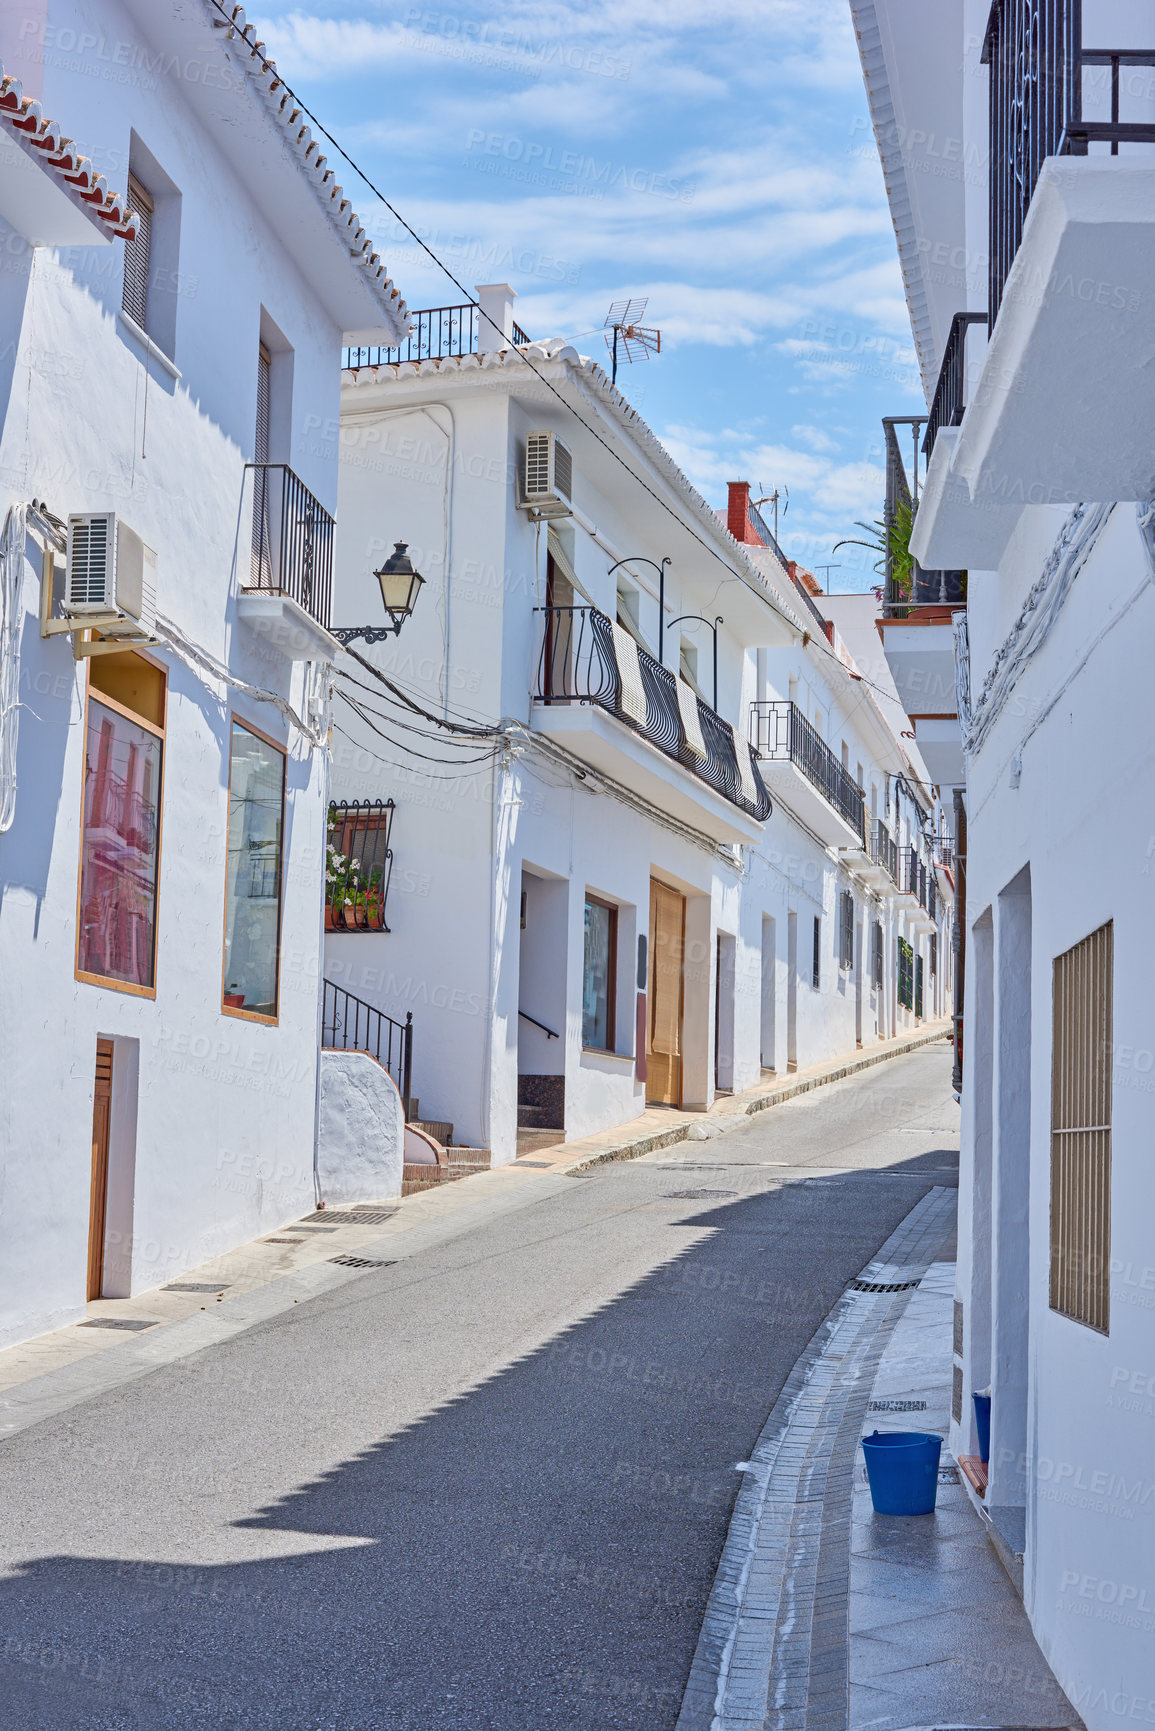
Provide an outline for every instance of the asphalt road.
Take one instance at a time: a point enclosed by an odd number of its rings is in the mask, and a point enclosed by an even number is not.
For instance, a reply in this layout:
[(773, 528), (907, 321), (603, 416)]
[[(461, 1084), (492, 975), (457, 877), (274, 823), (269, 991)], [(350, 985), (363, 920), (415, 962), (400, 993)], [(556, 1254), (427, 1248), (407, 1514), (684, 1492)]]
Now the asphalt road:
[(946, 1045), (924, 1049), (773, 1109), (732, 1135), (600, 1169), (434, 1249), (384, 1269), (14, 1436), (0, 1446), (0, 1724), (8, 1731), (200, 1731), (666, 1731), (676, 1716), (744, 1460), (796, 1358), (846, 1285), (931, 1185), (955, 1183), (957, 1128)]

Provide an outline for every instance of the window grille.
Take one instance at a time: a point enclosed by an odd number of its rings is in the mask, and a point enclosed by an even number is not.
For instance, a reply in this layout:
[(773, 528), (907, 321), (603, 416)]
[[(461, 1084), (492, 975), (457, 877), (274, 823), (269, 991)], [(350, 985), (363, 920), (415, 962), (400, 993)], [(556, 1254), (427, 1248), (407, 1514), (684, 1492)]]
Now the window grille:
[(911, 945), (899, 936), (897, 943), (897, 979), (898, 1001), (900, 1005), (908, 1009), (914, 1009), (914, 954)]
[(332, 802), (329, 809), (325, 894), (325, 927), (333, 931), (390, 932), (384, 914), (394, 859), (390, 841), (395, 806), (393, 800), (356, 803)]
[(137, 234), (125, 242), (122, 308), (142, 329), (146, 329), (150, 251), (151, 225), (154, 206), (152, 198), (138, 180), (130, 174), (128, 181), (127, 201), (129, 209), (138, 215)]
[(882, 988), (884, 971), (883, 954), (884, 937), (881, 923), (876, 921), (872, 927), (872, 986), (877, 990)]
[(914, 960), (914, 1011), (916, 1018), (922, 1018), (924, 1014), (924, 964), (922, 956), (918, 955)]
[(819, 990), (821, 985), (821, 920), (819, 916), (815, 916), (813, 922), (812, 986), (815, 990)]
[(839, 967), (845, 970), (852, 969), (854, 960), (854, 901), (852, 892), (846, 891), (840, 893), (839, 946)]
[(929, 939), (929, 972), (932, 978), (937, 976), (937, 933), (931, 933)]
[(1110, 1213), (1113, 1007), (1113, 922), (1109, 922), (1053, 961), (1052, 1107), (1051, 1112), (1050, 1305), (1055, 1311), (1100, 1333), (1109, 1334)]

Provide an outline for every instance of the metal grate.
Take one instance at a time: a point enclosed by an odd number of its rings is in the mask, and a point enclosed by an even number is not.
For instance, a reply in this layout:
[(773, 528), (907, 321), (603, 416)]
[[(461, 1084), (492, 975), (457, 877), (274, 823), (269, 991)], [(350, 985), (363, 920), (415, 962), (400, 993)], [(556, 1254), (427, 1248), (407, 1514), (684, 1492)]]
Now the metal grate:
[(341, 1254), (328, 1259), (331, 1263), (352, 1268), (381, 1268), (393, 1266), (394, 1262), (361, 1257), (355, 1255)]
[(391, 1218), (398, 1211), (396, 1206), (374, 1207), (356, 1205), (338, 1211), (326, 1209), (317, 1211), (303, 1219), (302, 1225), (317, 1222), (331, 1223), (335, 1225), (361, 1225), (381, 1223)]
[(1112, 1083), (1110, 1066), (1113, 1032), (1113, 922), (1109, 922), (1053, 961), (1053, 988), (1050, 1246), (1050, 1308), (1105, 1335), (1109, 1332), (1109, 1288)]
[(898, 1413), (927, 1411), (928, 1403), (924, 1400), (912, 1399), (908, 1400), (894, 1399), (884, 1400), (872, 1401), (868, 1404), (868, 1413), (881, 1412)]
[(329, 809), (325, 902), (325, 930), (390, 932), (384, 916), (393, 862), (390, 840), (395, 803), (391, 800), (368, 802), (331, 802)]
[(269, 1237), (263, 1241), (267, 1244), (292, 1244), (299, 1245), (306, 1241), (300, 1239), (281, 1236)]
[(895, 1293), (910, 1290), (916, 1288), (920, 1285), (920, 1280), (916, 1279), (903, 1282), (891, 1283), (868, 1282), (861, 1279), (857, 1279), (851, 1283), (851, 1289), (858, 1292), (880, 1294)]
[(175, 1282), (165, 1286), (161, 1289), (166, 1292), (203, 1293), (216, 1294), (228, 1289), (229, 1283), (218, 1283)]
[(79, 1327), (111, 1329), (127, 1331), (141, 1331), (157, 1325), (159, 1319), (135, 1319), (111, 1317), (94, 1317), (77, 1324)]

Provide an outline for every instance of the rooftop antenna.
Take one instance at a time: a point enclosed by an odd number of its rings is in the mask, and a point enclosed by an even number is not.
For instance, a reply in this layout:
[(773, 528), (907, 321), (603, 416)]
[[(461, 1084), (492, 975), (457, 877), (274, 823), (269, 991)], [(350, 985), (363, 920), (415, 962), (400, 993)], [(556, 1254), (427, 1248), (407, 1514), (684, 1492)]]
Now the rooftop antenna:
[(829, 591), (829, 581), (828, 574), (831, 569), (841, 569), (841, 563), (830, 563), (823, 565), (816, 565), (814, 568), (816, 572), (822, 572), (827, 574), (826, 581), (827, 591)]
[(774, 537), (776, 544), (778, 540), (779, 516), (779, 501), (782, 500), (782, 517), (787, 513), (789, 501), (789, 493), (788, 488), (783, 488), (781, 495), (777, 488), (771, 493), (763, 494), (752, 502), (756, 508), (767, 502), (772, 503), (774, 516)]
[(648, 296), (613, 302), (604, 320), (605, 338), (612, 355), (612, 385), (616, 385), (619, 351), (628, 363), (644, 358), (651, 353), (661, 353), (661, 334), (659, 329), (640, 325), (648, 303)]

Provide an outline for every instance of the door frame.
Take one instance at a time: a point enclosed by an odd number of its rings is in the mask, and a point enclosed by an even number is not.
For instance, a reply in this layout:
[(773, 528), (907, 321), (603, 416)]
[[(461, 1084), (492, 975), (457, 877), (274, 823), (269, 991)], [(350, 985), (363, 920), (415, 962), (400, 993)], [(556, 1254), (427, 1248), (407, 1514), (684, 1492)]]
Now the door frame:
[[(647, 1021), (647, 1071), (646, 1104), (682, 1106), (684, 1091), (684, 1054), (683, 1049), (685, 1006), (685, 964), (687, 899), (684, 893), (652, 875), (650, 881), (649, 932), (649, 999)], [(661, 1061), (669, 1055), (655, 1053), (653, 1046), (653, 1030), (658, 1001), (657, 984), (658, 947), (655, 941), (655, 916), (656, 902), (655, 889), (676, 898), (680, 906), (680, 928), (677, 1019), (678, 1025), (677, 1081), (674, 1100), (660, 1100), (651, 1096), (650, 1089), (654, 1078), (655, 1060)]]
[[(90, 1180), (90, 1202), (86, 1292), (86, 1302), (103, 1296), (111, 1132), (114, 1046), (113, 1040), (101, 1037), (96, 1042)], [(102, 1063), (106, 1071), (102, 1077)]]

